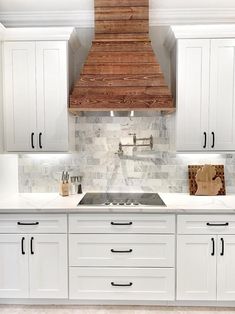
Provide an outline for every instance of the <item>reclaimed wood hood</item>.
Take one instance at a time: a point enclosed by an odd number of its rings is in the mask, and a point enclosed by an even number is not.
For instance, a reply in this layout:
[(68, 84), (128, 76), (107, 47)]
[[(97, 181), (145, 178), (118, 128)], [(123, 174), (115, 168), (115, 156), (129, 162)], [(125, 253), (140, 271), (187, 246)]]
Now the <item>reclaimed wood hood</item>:
[(95, 4), (95, 37), (90, 51), (79, 78), (74, 87), (70, 99), (70, 111), (75, 114), (81, 111), (109, 111), (152, 110), (162, 110), (173, 111), (174, 107), (171, 93), (166, 83), (159, 63), (152, 48), (149, 33), (149, 0), (94, 0)]

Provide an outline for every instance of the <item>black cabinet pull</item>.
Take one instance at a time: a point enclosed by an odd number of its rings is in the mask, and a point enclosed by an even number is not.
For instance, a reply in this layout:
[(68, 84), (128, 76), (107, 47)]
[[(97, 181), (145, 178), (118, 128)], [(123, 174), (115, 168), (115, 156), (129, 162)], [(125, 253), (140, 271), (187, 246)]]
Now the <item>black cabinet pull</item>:
[(126, 284), (117, 284), (113, 282), (111, 282), (112, 287), (113, 286), (122, 287), (132, 286), (133, 284), (134, 283), (130, 282)]
[(223, 238), (219, 239), (221, 240), (221, 251), (220, 255), (223, 256), (224, 256), (224, 239)]
[(215, 134), (216, 133), (212, 132), (212, 144), (211, 148), (214, 148), (215, 146)]
[(22, 237), (21, 242), (21, 249), (22, 255), (25, 255), (24, 247), (24, 243), (25, 237)]
[(215, 242), (214, 238), (211, 238), (212, 244), (212, 249), (211, 256), (214, 256), (215, 254)]
[(215, 227), (219, 226), (217, 227), (222, 226), (229, 226), (229, 223), (227, 222), (225, 223), (207, 223), (207, 226), (217, 226)]
[(40, 131), (39, 136), (39, 148), (42, 149), (42, 134)]
[(39, 222), (27, 222), (29, 223), (25, 222), (17, 222), (18, 225), (26, 226), (30, 226), (39, 225)]
[(122, 226), (126, 226), (134, 224), (131, 222), (123, 223), (111, 222), (111, 225)]
[(35, 148), (34, 143), (34, 133), (31, 133), (31, 146), (33, 150)]
[(33, 247), (33, 243), (34, 237), (31, 237), (30, 244), (30, 250), (32, 255), (34, 255)]
[(127, 250), (117, 250), (111, 249), (111, 252), (114, 253), (130, 253), (134, 250), (131, 249)]
[(203, 148), (205, 149), (207, 145), (207, 133), (206, 132), (202, 133), (204, 134), (204, 143)]

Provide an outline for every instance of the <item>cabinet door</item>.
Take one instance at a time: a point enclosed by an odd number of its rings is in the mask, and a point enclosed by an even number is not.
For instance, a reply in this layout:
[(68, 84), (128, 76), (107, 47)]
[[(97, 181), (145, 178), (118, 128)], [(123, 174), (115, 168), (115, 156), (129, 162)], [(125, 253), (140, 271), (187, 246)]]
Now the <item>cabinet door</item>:
[(36, 42), (36, 58), (37, 80), (37, 105), (38, 127), (39, 150), (44, 151), (68, 151), (68, 124), (67, 105), (68, 101), (67, 60), (67, 42)]
[(215, 39), (211, 41), (211, 68), (210, 99), (210, 148), (219, 151), (231, 151), (235, 150), (235, 73), (235, 39)]
[(178, 246), (177, 251), (178, 255), (177, 260), (177, 300), (216, 300), (216, 236), (200, 235), (178, 235)]
[(195, 39), (191, 40), (178, 40), (178, 61), (177, 98), (177, 138), (176, 149), (179, 151), (205, 151), (209, 148), (208, 141), (208, 119), (209, 97), (209, 72), (210, 66), (209, 62), (210, 58), (210, 40), (200, 40)]
[(2, 234), (0, 237), (0, 298), (29, 298), (29, 292), (28, 281), (29, 277), (28, 272), (28, 244), (27, 237), (23, 235), (9, 234)]
[(235, 274), (235, 236), (233, 235), (218, 236), (218, 254), (217, 277), (217, 299), (223, 301), (234, 301), (235, 297), (235, 280), (234, 282)]
[(6, 151), (33, 151), (37, 149), (36, 138), (36, 94), (35, 49), (35, 42), (6, 42), (4, 46), (4, 118), (5, 131)]
[(51, 234), (40, 234), (35, 235), (29, 235), (30, 255), (29, 261), (30, 277), (30, 298), (68, 298), (68, 286), (67, 279), (68, 275), (67, 260), (67, 235)]

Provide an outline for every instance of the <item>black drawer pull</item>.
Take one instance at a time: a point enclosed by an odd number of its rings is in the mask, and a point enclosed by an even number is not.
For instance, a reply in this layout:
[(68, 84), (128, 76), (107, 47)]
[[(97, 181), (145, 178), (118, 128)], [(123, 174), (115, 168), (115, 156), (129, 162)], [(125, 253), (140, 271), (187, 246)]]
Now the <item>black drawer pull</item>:
[(125, 284), (117, 284), (113, 282), (111, 282), (111, 285), (113, 286), (122, 287), (126, 287), (131, 286), (134, 284), (132, 282)]
[(227, 222), (225, 223), (207, 223), (207, 226), (227, 226), (230, 224)]
[(212, 132), (212, 143), (211, 148), (214, 148), (215, 146), (215, 134), (216, 133)]
[(127, 250), (117, 250), (111, 249), (111, 252), (114, 253), (130, 253), (134, 250), (131, 249)]
[(223, 256), (224, 256), (224, 239), (223, 238), (219, 239), (221, 240), (221, 244), (222, 246), (220, 255)]
[(21, 249), (22, 255), (25, 255), (24, 247), (24, 243), (25, 237), (22, 237), (21, 242)]
[(28, 222), (30, 223), (24, 222), (17, 222), (18, 225), (26, 226), (30, 226), (39, 225), (39, 222)]
[(215, 242), (214, 238), (211, 238), (212, 244), (212, 251), (211, 256), (214, 256), (215, 254)]
[(31, 133), (31, 146), (33, 150), (35, 148), (34, 143), (34, 133)]
[(33, 247), (33, 243), (34, 237), (31, 237), (30, 244), (30, 250), (32, 255), (34, 255)]
[(202, 133), (204, 134), (204, 143), (203, 148), (205, 149), (207, 145), (207, 133), (206, 132)]
[(131, 222), (123, 223), (111, 222), (111, 225), (122, 226), (126, 226), (134, 224)]
[(42, 149), (42, 134), (40, 131), (39, 136), (39, 148)]

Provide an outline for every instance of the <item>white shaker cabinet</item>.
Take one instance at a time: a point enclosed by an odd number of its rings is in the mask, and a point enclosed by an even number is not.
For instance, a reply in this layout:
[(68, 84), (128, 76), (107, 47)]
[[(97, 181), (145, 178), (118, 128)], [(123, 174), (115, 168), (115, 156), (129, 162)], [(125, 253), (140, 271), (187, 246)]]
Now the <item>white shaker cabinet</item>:
[(187, 39), (178, 41), (178, 58), (177, 63), (178, 67), (177, 90), (177, 139), (176, 137), (178, 151), (199, 151), (206, 148), (206, 137), (208, 133), (209, 99), (209, 80), (210, 58), (209, 54), (210, 50), (210, 40), (200, 40), (202, 39), (191, 40)]
[(235, 151), (235, 75), (235, 39), (213, 39), (211, 42), (211, 51), (210, 74), (210, 104), (209, 127), (209, 136), (210, 140), (208, 149), (220, 151)]
[(0, 298), (21, 298), (46, 299), (50, 298), (57, 299), (63, 299), (68, 297), (68, 273), (67, 250), (67, 216), (62, 214), (5, 214), (0, 214)]
[(6, 42), (3, 47), (4, 59), (3, 63), (4, 69), (4, 108), (5, 142), (7, 151), (30, 151), (37, 150), (37, 145), (36, 141), (37, 135), (37, 122), (36, 93), (36, 72), (35, 61), (36, 55), (35, 46), (35, 42)]
[(216, 239), (209, 235), (178, 235), (177, 268), (177, 300), (216, 300), (216, 275), (215, 240)]
[(177, 231), (178, 233), (177, 238), (177, 300), (232, 301), (235, 299), (235, 285), (234, 281), (235, 273), (235, 242), (234, 221), (234, 215), (178, 215)]
[(27, 151), (25, 152), (44, 151), (68, 151), (68, 125), (67, 104), (68, 92), (67, 69), (67, 41), (42, 42), (30, 41), (28, 42), (5, 42), (3, 47), (4, 57), (4, 108), (5, 132), (6, 150), (10, 152)]
[(172, 26), (167, 39), (166, 44), (171, 51), (172, 67), (175, 68), (172, 72), (173, 85), (176, 87), (176, 106), (177, 110), (176, 119), (176, 150), (179, 152), (230, 152), (235, 151), (235, 75), (234, 67), (235, 65), (235, 29), (234, 25), (230, 26), (202, 25), (194, 25), (190, 26)]
[(29, 279), (28, 264), (28, 254), (25, 253), (28, 251), (28, 245), (27, 236), (23, 235), (13, 234), (1, 234), (0, 237), (0, 298), (29, 298), (29, 290), (28, 283)]
[(30, 298), (63, 298), (67, 297), (68, 293), (67, 272), (67, 236), (62, 234), (38, 234), (36, 235), (30, 235), (30, 253), (29, 258), (30, 288)]
[(235, 262), (234, 264), (235, 258), (235, 235), (222, 235), (218, 237), (218, 249), (217, 272), (217, 299), (225, 301), (235, 301)]

